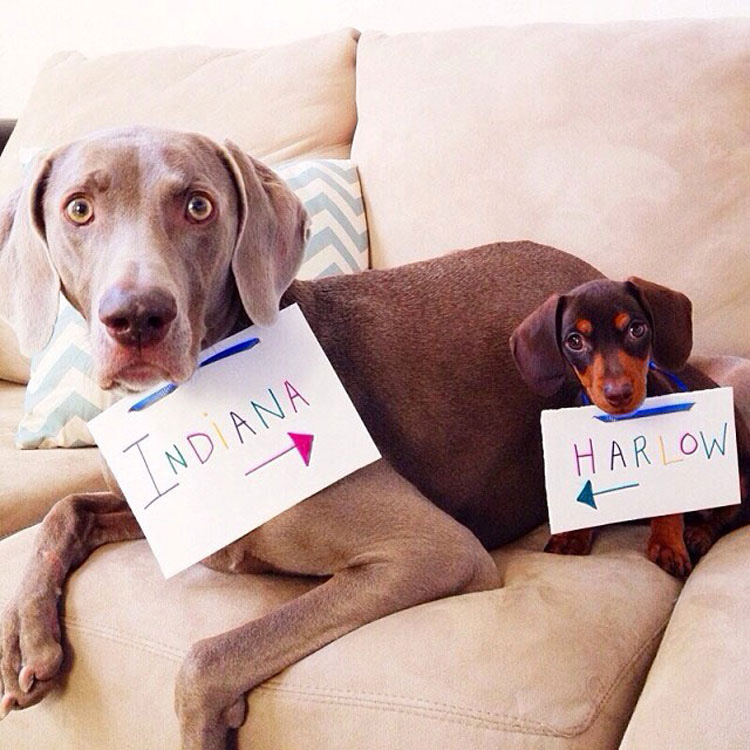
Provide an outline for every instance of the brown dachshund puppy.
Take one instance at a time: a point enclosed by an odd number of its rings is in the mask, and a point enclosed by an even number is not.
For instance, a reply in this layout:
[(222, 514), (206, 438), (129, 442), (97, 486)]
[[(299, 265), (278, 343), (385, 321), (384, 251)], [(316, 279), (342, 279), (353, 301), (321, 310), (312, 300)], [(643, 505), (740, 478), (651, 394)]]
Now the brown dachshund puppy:
[[(532, 389), (547, 397), (567, 387), (572, 404), (592, 403), (609, 414), (623, 414), (637, 409), (646, 397), (684, 390), (701, 390), (718, 386), (714, 381), (686, 363), (692, 347), (691, 302), (685, 295), (632, 276), (627, 282), (597, 280), (586, 283), (563, 295), (553, 295), (517, 327), (511, 338), (511, 347), (516, 364), (523, 378)], [(740, 414), (735, 410), (743, 506), (734, 505), (697, 513), (668, 515), (652, 519), (647, 551), (648, 558), (674, 576), (687, 576), (693, 564), (724, 533), (745, 521), (745, 503), (750, 485), (750, 434)], [(593, 529), (582, 529), (553, 535), (546, 546), (546, 551), (567, 554), (589, 554), (593, 540)]]

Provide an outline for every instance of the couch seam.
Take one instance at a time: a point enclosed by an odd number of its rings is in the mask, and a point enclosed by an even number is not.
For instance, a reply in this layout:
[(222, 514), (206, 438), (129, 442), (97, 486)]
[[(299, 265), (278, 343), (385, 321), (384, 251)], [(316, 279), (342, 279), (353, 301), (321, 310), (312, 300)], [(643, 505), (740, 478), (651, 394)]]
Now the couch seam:
[(115, 629), (104, 626), (87, 625), (74, 618), (62, 617), (62, 621), (65, 626), (83, 633), (97, 635), (118, 643), (136, 646), (151, 653), (167, 657), (176, 663), (180, 663), (185, 657), (186, 651), (149, 639), (143, 639), (125, 635)]
[[(184, 659), (187, 652), (169, 645), (148, 639), (134, 637), (125, 635), (114, 629), (106, 626), (85, 624), (76, 618), (72, 617), (62, 616), (61, 623), (67, 628), (91, 635), (97, 635), (114, 642), (138, 647), (150, 653), (166, 657), (178, 664)], [(4, 599), (0, 601), (3, 610), (9, 604), (10, 600)]]
[(1, 542), (37, 524), (41, 519), (41, 518), (26, 525), (16, 529), (5, 532), (0, 533), (0, 542)]
[[(373, 708), (377, 705), (395, 711), (431, 716), (458, 723), (475, 722), (505, 729), (510, 728), (522, 733), (570, 738), (581, 734), (591, 727), (623, 678), (633, 667), (656, 639), (661, 637), (668, 623), (669, 617), (636, 649), (633, 655), (614, 677), (608, 686), (595, 697), (595, 706), (588, 716), (579, 723), (567, 728), (555, 728), (539, 721), (514, 717), (494, 712), (453, 704), (405, 696), (392, 693), (351, 690), (306, 684), (284, 685), (277, 676), (259, 685), (254, 689), (285, 694), (297, 700), (306, 699), (321, 703), (335, 703)], [(97, 635), (117, 643), (135, 646), (179, 664), (184, 658), (186, 651), (153, 641), (126, 636), (109, 627), (85, 625), (79, 619), (62, 616), (61, 620), (66, 626), (83, 633)], [(7, 605), (8, 600), (4, 600), (2, 604)]]
[[(554, 728), (542, 722), (514, 717), (491, 711), (482, 710), (436, 701), (432, 701), (383, 692), (367, 692), (334, 688), (308, 684), (288, 685), (282, 684), (280, 678), (273, 678), (255, 689), (315, 697), (319, 701), (330, 701), (332, 696), (338, 700), (332, 702), (355, 701), (355, 696), (374, 702), (383, 699), (411, 702), (424, 705), (423, 712), (444, 710), (446, 717), (452, 713), (457, 715), (461, 713), (472, 720), (492, 724), (500, 724), (505, 723), (527, 734), (540, 734), (571, 738), (579, 735), (591, 727), (625, 676), (641, 658), (654, 641), (661, 637), (670, 618), (666, 618), (658, 627), (635, 651), (606, 687), (595, 696), (595, 707), (581, 722), (569, 727)], [(483, 714), (489, 718), (482, 718), (471, 714)], [(380, 705), (388, 705), (387, 700)]]
[(634, 667), (641, 659), (643, 655), (652, 645), (656, 641), (661, 640), (671, 617), (671, 612), (669, 617), (664, 620), (660, 627), (649, 637), (633, 655), (630, 660), (626, 663), (606, 690), (602, 694), (599, 705), (592, 715), (585, 723), (578, 731), (574, 731), (579, 727), (572, 727), (573, 737), (581, 733), (591, 727), (607, 704), (617, 688), (619, 687), (626, 675), (632, 671)]
[(477, 727), (497, 731), (514, 731), (518, 733), (539, 736), (561, 736), (553, 729), (541, 723), (533, 729), (527, 726), (521, 721), (507, 717), (485, 718), (469, 714), (477, 709), (466, 709), (467, 713), (462, 715), (459, 711), (445, 710), (438, 708), (411, 706), (391, 701), (368, 700), (364, 698), (341, 696), (327, 696), (295, 691), (262, 684), (252, 691), (251, 695), (257, 692), (285, 693), (284, 698), (295, 701), (351, 706), (373, 710), (384, 710), (394, 713), (422, 716), (454, 724)]

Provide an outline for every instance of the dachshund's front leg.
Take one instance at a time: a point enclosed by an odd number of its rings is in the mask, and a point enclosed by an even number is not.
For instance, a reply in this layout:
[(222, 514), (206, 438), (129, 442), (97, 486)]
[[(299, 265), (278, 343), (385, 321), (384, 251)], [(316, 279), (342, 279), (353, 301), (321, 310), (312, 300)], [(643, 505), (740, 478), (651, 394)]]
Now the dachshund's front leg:
[(592, 551), (594, 536), (594, 531), (591, 527), (572, 531), (555, 534), (551, 535), (544, 549), (545, 552), (568, 555), (588, 555)]
[(651, 531), (647, 546), (647, 555), (650, 560), (672, 575), (678, 577), (686, 577), (692, 570), (690, 558), (684, 539), (684, 520), (682, 514), (672, 514), (651, 519)]

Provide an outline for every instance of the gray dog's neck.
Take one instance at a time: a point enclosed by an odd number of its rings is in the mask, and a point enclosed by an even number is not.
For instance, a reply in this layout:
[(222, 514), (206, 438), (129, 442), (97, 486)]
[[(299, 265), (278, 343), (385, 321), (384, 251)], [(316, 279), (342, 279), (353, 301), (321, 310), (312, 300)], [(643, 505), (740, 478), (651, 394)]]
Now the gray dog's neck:
[(235, 290), (228, 304), (225, 312), (217, 321), (212, 324), (207, 325), (206, 332), (201, 343), (201, 348), (205, 348), (214, 344), (248, 327), (252, 322), (246, 313), (243, 306), (238, 293)]
[[(202, 344), (202, 349), (210, 346), (252, 325), (253, 322), (244, 309), (238, 294), (235, 293), (227, 309), (226, 313), (219, 322), (207, 328)], [(312, 282), (293, 281), (289, 288), (285, 291), (280, 302), (280, 310), (293, 304), (297, 303), (310, 296), (305, 290)]]
[[(205, 347), (254, 324), (246, 312), (237, 295), (231, 306), (231, 313), (227, 316), (226, 321), (222, 329), (224, 333), (216, 336), (213, 340), (209, 341), (209, 334), (217, 333), (216, 329), (207, 332)], [(305, 291), (313, 282), (293, 281), (282, 297), (280, 303), (280, 310), (296, 303), (301, 303), (311, 295)]]

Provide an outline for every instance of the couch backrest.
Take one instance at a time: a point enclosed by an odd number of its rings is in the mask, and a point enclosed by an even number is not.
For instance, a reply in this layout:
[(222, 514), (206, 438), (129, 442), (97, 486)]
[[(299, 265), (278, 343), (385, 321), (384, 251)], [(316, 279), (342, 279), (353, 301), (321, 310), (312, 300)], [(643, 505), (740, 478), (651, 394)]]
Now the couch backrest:
[(543, 25), (509, 28), (489, 28), (393, 36), (364, 32), (357, 47), (357, 125), (351, 158), (359, 165), (369, 224), (373, 265), (392, 266), (456, 249), (499, 240), (530, 239), (569, 250), (618, 280), (634, 274), (687, 291), (695, 303), (696, 350), (750, 355), (750, 74), (750, 20), (640, 22), (599, 25)]
[[(343, 31), (281, 47), (254, 51), (178, 48), (126, 53), (89, 60), (74, 52), (56, 56), (42, 72), (0, 161), (0, 196), (14, 188), (21, 176), (19, 155), (24, 148), (55, 145), (100, 127), (137, 122), (202, 131), (218, 138), (229, 137), (254, 154), (273, 162), (304, 155), (344, 157), (351, 153), (361, 172), (374, 266), (392, 266), (491, 241), (527, 238), (566, 249), (593, 263), (615, 279), (635, 274), (685, 290), (695, 302), (696, 350), (750, 356), (750, 205), (750, 81), (746, 62), (750, 53), (750, 20), (736, 20), (641, 22), (600, 25), (543, 25), (388, 36), (375, 32)], [(0, 377), (23, 377), (25, 370), (9, 330), (0, 320)]]

